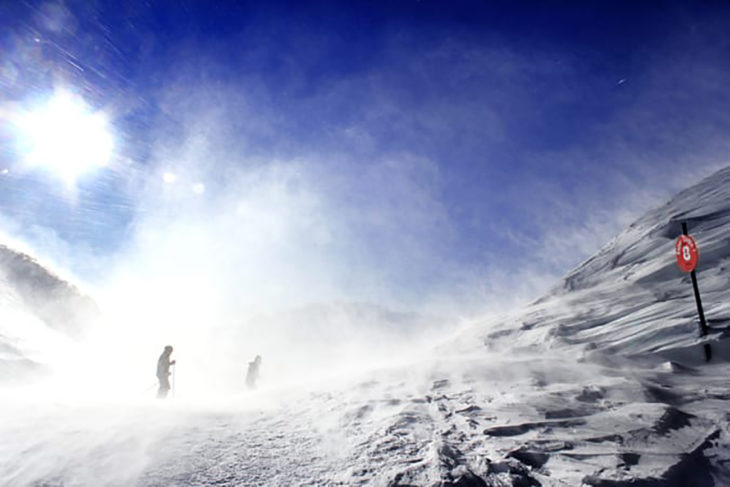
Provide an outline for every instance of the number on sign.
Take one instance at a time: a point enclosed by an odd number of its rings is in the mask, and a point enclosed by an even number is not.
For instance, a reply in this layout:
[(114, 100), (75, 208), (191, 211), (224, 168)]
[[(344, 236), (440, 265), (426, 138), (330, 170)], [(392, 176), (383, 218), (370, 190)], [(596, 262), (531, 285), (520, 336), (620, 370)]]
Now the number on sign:
[(696, 244), (693, 238), (688, 235), (681, 235), (678, 239), (675, 245), (675, 251), (677, 263), (680, 268), (683, 272), (690, 272), (694, 270), (698, 261), (698, 253)]

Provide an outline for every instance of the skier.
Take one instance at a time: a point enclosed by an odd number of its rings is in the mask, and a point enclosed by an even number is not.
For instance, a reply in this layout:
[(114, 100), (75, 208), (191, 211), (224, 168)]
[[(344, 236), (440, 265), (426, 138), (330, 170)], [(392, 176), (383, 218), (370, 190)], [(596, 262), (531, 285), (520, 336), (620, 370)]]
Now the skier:
[(170, 356), (173, 350), (173, 346), (167, 345), (164, 349), (158, 360), (157, 367), (157, 376), (159, 383), (159, 388), (157, 396), (158, 398), (163, 399), (167, 396), (170, 386), (169, 378), (170, 374), (170, 366), (176, 364), (175, 360), (170, 361)]
[(254, 389), (256, 386), (256, 382), (258, 378), (259, 374), (259, 370), (261, 362), (261, 356), (257, 355), (253, 361), (248, 363), (248, 367), (246, 379), (246, 383), (249, 389)]

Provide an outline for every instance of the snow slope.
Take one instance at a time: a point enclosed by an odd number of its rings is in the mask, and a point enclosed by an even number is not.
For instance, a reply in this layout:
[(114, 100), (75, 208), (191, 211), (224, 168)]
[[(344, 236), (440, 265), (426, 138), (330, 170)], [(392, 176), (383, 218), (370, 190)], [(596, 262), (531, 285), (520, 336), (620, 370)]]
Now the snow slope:
[[(730, 247), (730, 167), (684, 191), (663, 206), (646, 214), (565, 278), (550, 293), (520, 311), (478, 323), (419, 357), (353, 375), (332, 375), (328, 380), (285, 389), (264, 385), (260, 390), (216, 398), (182, 397), (163, 403), (146, 398), (121, 404), (103, 399), (84, 403), (63, 399), (38, 404), (5, 390), (0, 406), (0, 415), (11, 420), (0, 423), (0, 477), (5, 485), (30, 486), (291, 486), (696, 486), (730, 486), (730, 349), (727, 345)], [(706, 364), (695, 321), (696, 311), (690, 282), (674, 264), (674, 241), (681, 232), (680, 221), (686, 221), (700, 248), (699, 282), (712, 331), (713, 360)]]
[(701, 183), (680, 193), (665, 205), (648, 213), (610, 242), (596, 255), (567, 275), (551, 293), (537, 301), (518, 317), (519, 326), (509, 325), (512, 331), (490, 336), (487, 340), (496, 345), (503, 340), (541, 347), (548, 343), (553, 347), (580, 345), (585, 349), (606, 353), (637, 354), (667, 354), (696, 344), (697, 313), (690, 277), (678, 269), (674, 254), (674, 244), (681, 232), (681, 222), (686, 222), (699, 247), (700, 257), (697, 273), (706, 317), (713, 330), (712, 338), (721, 339), (730, 324), (730, 274), (726, 271), (730, 263), (730, 169), (724, 169)]

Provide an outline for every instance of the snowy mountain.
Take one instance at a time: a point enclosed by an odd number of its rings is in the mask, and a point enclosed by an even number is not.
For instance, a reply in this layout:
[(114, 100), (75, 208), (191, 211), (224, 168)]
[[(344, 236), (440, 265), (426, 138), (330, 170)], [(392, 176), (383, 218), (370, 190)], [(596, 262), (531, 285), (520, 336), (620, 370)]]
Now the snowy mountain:
[(0, 245), (0, 381), (15, 379), (23, 372), (38, 370), (39, 365), (34, 359), (40, 354), (45, 343), (52, 341), (54, 334), (78, 338), (99, 314), (99, 309), (91, 298), (82, 294), (75, 286), (57, 276), (28, 255), (12, 249), (4, 245)]
[[(80, 403), (69, 400), (40, 405), (16, 396), (5, 397), (0, 408), (4, 417), (13, 419), (0, 425), (0, 476), (6, 485), (27, 486), (261, 486), (602, 486), (730, 486), (730, 348), (726, 345), (730, 322), (730, 273), (730, 167), (677, 195), (663, 206), (646, 214), (567, 276), (553, 290), (524, 309), (478, 323), (415, 358), (353, 375), (341, 376), (297, 388), (279, 388), (265, 383), (255, 392), (243, 391), (219, 398), (180, 397), (166, 403), (149, 400)], [(700, 249), (699, 284), (711, 328), (712, 362), (706, 363), (699, 339), (692, 285), (675, 264), (674, 243), (681, 230), (680, 222), (686, 222)], [(311, 315), (337, 321), (330, 311), (314, 310)], [(363, 320), (382, 319), (382, 314), (366, 310)]]

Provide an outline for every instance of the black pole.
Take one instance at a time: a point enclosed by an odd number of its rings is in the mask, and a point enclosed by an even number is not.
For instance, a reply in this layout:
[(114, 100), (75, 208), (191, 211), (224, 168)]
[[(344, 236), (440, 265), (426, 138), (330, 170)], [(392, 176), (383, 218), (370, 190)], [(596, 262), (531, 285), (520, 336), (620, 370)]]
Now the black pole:
[[(706, 337), (709, 332), (703, 309), (696, 275), (695, 270), (692, 270), (690, 274), (692, 283), (698, 312), (700, 320), (699, 324), (700, 328), (700, 337)], [(712, 353), (710, 344), (705, 342), (704, 347), (705, 357), (708, 363), (711, 359)], [(686, 222), (681, 222), (683, 235), (688, 235), (687, 225)]]

